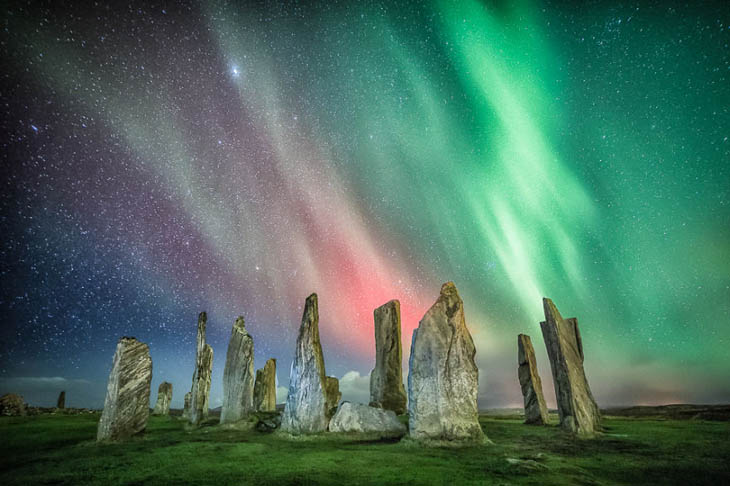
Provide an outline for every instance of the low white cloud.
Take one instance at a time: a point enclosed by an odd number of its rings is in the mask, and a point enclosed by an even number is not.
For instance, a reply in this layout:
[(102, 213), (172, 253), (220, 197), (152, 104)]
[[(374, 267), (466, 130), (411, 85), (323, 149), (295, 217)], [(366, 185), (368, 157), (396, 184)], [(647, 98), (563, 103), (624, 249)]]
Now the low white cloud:
[(31, 386), (35, 385), (40, 386), (62, 386), (70, 384), (89, 384), (89, 380), (79, 379), (69, 379), (57, 376), (55, 377), (22, 377), (0, 378), (0, 383), (7, 386), (14, 385), (18, 385)]
[(284, 403), (286, 400), (288, 392), (288, 388), (286, 387), (277, 387), (276, 390), (276, 402), (279, 403)]
[(347, 372), (340, 378), (339, 383), (340, 390), (342, 394), (342, 400), (358, 403), (363, 403), (367, 404), (369, 401), (369, 392), (370, 374), (362, 375), (357, 371), (352, 370)]

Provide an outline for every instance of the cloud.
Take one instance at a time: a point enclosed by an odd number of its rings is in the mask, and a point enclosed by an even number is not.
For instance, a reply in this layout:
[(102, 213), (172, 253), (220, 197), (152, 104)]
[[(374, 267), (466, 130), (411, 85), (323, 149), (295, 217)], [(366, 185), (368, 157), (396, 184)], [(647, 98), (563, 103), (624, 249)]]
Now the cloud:
[(370, 374), (362, 375), (357, 371), (352, 370), (345, 373), (339, 380), (339, 385), (343, 400), (359, 403), (369, 403), (369, 392)]
[(80, 379), (70, 379), (56, 376), (58, 377), (22, 377), (0, 378), (0, 386), (10, 386), (14, 385), (27, 386), (61, 386), (73, 384), (89, 384), (90, 380)]
[(286, 387), (277, 387), (276, 390), (276, 402), (279, 403), (284, 403), (286, 400), (288, 392), (288, 388)]

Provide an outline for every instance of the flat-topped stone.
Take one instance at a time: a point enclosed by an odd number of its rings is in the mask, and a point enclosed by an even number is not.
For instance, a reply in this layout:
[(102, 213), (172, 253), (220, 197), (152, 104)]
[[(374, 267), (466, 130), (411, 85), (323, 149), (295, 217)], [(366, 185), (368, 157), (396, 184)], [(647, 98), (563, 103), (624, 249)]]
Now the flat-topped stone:
[(254, 402), (254, 344), (252, 338), (245, 328), (244, 318), (240, 315), (234, 323), (228, 347), (223, 379), (223, 399), (220, 423), (227, 423), (239, 421), (255, 411)]
[(392, 300), (374, 310), (374, 322), (376, 357), (376, 363), (370, 377), (370, 405), (394, 411), (398, 415), (406, 412), (407, 397), (402, 376), (402, 353), (400, 304), (398, 300)]

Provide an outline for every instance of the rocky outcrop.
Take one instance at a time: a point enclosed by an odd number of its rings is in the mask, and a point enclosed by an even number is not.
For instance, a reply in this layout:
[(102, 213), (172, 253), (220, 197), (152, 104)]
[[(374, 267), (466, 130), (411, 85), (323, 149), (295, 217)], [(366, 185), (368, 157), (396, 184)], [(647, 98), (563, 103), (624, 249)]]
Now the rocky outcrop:
[(291, 368), (288, 394), (282, 418), (281, 429), (289, 434), (298, 434), (319, 433), (327, 430), (328, 420), (327, 413), (326, 380), (325, 369), (318, 328), (318, 302), (316, 294), (312, 294), (306, 300), (294, 358)]
[(524, 400), (525, 418), (525, 424), (543, 425), (548, 423), (548, 412), (543, 393), (541, 380), (538, 372), (535, 354), (530, 337), (523, 334), (518, 334), (518, 376)]
[(374, 319), (376, 358), (376, 363), (370, 377), (370, 405), (394, 411), (398, 415), (406, 412), (407, 398), (402, 376), (402, 354), (400, 304), (398, 300), (393, 300), (374, 310)]
[(239, 421), (255, 411), (254, 402), (254, 344), (252, 338), (245, 328), (244, 318), (239, 315), (234, 324), (227, 351), (223, 380), (223, 399), (220, 419), (220, 423), (229, 423)]
[(209, 395), (211, 383), (213, 355), (212, 347), (205, 342), (205, 337), (207, 318), (207, 314), (203, 311), (199, 316), (197, 329), (196, 362), (191, 392), (190, 423), (197, 425), (208, 417), (209, 411)]
[(584, 358), (581, 338), (578, 327), (577, 319), (573, 318), (563, 319), (551, 299), (543, 298), (545, 320), (541, 325), (543, 335), (551, 365), (561, 427), (582, 436), (591, 436), (600, 430), (600, 412), (593, 397), (584, 371), (583, 362)]
[(406, 428), (404, 424), (400, 422), (393, 411), (373, 407), (363, 404), (356, 404), (345, 401), (339, 407), (330, 422), (329, 427), (330, 432), (372, 434), (379, 438), (393, 438), (402, 437), (406, 432)]
[(182, 418), (189, 421), (191, 416), (191, 408), (192, 394), (191, 392), (187, 392), (184, 396), (184, 406), (182, 416)]
[(172, 384), (168, 382), (162, 382), (158, 388), (158, 392), (157, 401), (153, 411), (153, 415), (169, 415), (170, 405), (171, 405), (172, 395), (173, 391)]
[(264, 368), (257, 370), (254, 388), (254, 407), (256, 411), (263, 412), (274, 412), (276, 409), (276, 360), (272, 358), (267, 360)]
[(60, 410), (66, 409), (65, 408), (65, 391), (61, 391), (57, 399), (57, 404), (56, 408)]
[(478, 420), (477, 396), (478, 388), (478, 369), (475, 362), (475, 346), (465, 323), (463, 303), (454, 284), (450, 281), (442, 286), (439, 298), (423, 317), (413, 334), (409, 366), (408, 388), (409, 394), (409, 434), (412, 439), (428, 442), (435, 441), (483, 443), (486, 439)]
[(27, 413), (27, 408), (22, 396), (12, 393), (6, 394), (0, 397), (0, 415), (5, 416), (25, 416)]
[(326, 403), (327, 417), (331, 418), (336, 411), (342, 395), (339, 389), (339, 381), (336, 377), (326, 376), (325, 379), (325, 389)]
[(112, 368), (109, 378), (103, 412), (98, 426), (97, 441), (116, 440), (121, 440), (142, 432), (146, 427), (149, 415), (150, 386), (152, 374), (152, 362), (147, 345), (132, 337), (122, 337), (117, 345)]

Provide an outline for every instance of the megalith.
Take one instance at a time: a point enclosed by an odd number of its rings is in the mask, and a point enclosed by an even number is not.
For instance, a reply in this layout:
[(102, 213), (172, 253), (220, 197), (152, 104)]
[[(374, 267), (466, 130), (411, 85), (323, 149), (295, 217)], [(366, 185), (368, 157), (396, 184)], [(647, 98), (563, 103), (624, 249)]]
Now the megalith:
[(329, 420), (336, 412), (342, 395), (339, 389), (339, 381), (336, 377), (326, 376), (325, 379), (325, 386), (326, 404), (327, 416)]
[(518, 334), (518, 376), (523, 396), (525, 415), (525, 424), (543, 425), (548, 423), (548, 412), (543, 393), (541, 380), (538, 372), (534, 349), (529, 336), (524, 334)]
[(406, 412), (407, 397), (402, 376), (402, 353), (400, 304), (398, 300), (392, 300), (374, 310), (374, 323), (376, 358), (376, 364), (370, 375), (370, 405), (393, 411), (397, 414), (402, 414)]
[(540, 323), (551, 366), (561, 427), (582, 436), (591, 436), (600, 430), (600, 412), (591, 392), (584, 370), (583, 363), (584, 359), (582, 342), (576, 318), (563, 319), (553, 301), (544, 297), (543, 302), (545, 321)]
[(182, 414), (182, 418), (189, 421), (191, 417), (191, 410), (192, 392), (187, 392), (184, 396), (184, 406)]
[(264, 368), (257, 370), (254, 388), (254, 407), (256, 411), (265, 412), (274, 412), (276, 409), (276, 360), (270, 357), (265, 364)]
[(191, 394), (190, 422), (195, 425), (199, 424), (208, 417), (209, 409), (209, 397), (211, 382), (212, 371), (213, 353), (212, 347), (206, 343), (206, 335), (207, 313), (201, 312), (198, 319), (196, 350), (196, 364), (194, 372)]
[(168, 382), (162, 382), (158, 388), (158, 394), (156, 403), (153, 411), (153, 415), (169, 415), (170, 405), (171, 405), (172, 395), (173, 391), (172, 384)]
[(114, 356), (112, 369), (109, 376), (104, 406), (97, 432), (97, 441), (125, 439), (143, 431), (146, 427), (149, 415), (150, 386), (152, 374), (152, 361), (150, 357), (148, 345), (143, 343), (132, 337), (124, 337), (118, 342)]
[(291, 367), (288, 394), (282, 418), (281, 429), (291, 434), (299, 434), (316, 433), (326, 431), (328, 426), (325, 366), (320, 341), (318, 325), (318, 302), (316, 294), (312, 294), (306, 300), (302, 320), (296, 345), (295, 355)]
[(409, 366), (408, 388), (409, 396), (409, 434), (411, 438), (427, 442), (438, 441), (483, 443), (487, 440), (478, 421), (477, 395), (478, 391), (478, 369), (475, 362), (475, 347), (471, 336), (466, 326), (462, 301), (454, 284), (449, 282), (443, 285), (438, 299), (422, 318), (417, 329), (413, 333)]
[(239, 421), (255, 410), (254, 405), (254, 344), (251, 335), (247, 332), (243, 316), (239, 316), (233, 326), (226, 357), (223, 380), (223, 399), (220, 419), (220, 423), (227, 423)]

